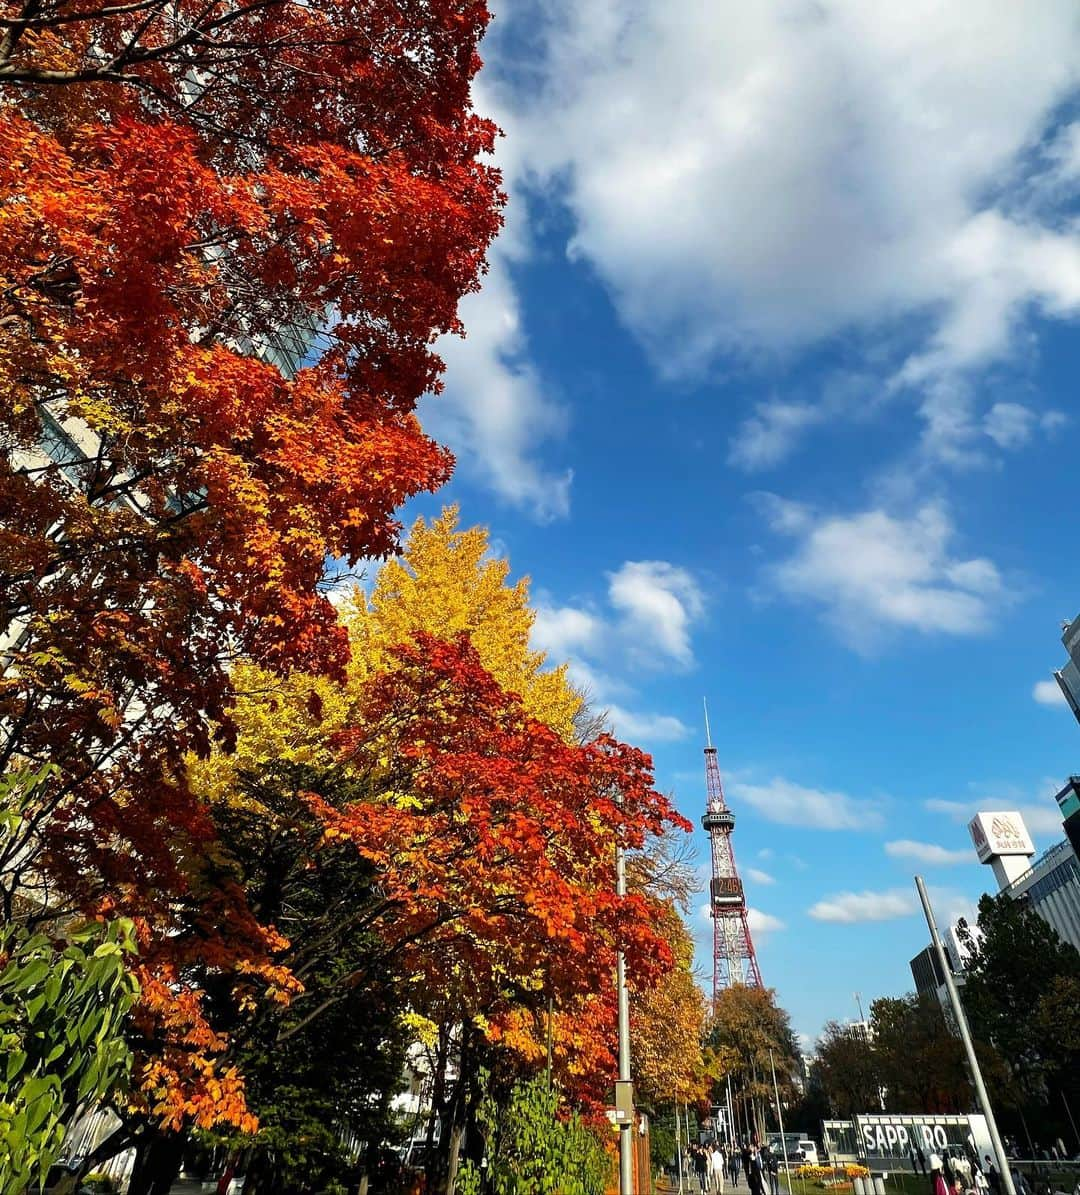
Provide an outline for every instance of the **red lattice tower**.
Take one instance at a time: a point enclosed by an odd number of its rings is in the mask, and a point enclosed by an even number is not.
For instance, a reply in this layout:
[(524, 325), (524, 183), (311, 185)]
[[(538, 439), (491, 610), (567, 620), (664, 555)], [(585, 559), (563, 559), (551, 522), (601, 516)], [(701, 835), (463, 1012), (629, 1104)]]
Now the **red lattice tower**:
[(704, 751), (707, 789), (707, 810), (701, 822), (711, 841), (711, 864), (710, 903), (714, 926), (713, 945), (713, 1001), (724, 988), (738, 984), (761, 988), (763, 984), (750, 933), (744, 890), (737, 871), (732, 842), (735, 818), (725, 802), (716, 749), (712, 746), (706, 713), (707, 746)]

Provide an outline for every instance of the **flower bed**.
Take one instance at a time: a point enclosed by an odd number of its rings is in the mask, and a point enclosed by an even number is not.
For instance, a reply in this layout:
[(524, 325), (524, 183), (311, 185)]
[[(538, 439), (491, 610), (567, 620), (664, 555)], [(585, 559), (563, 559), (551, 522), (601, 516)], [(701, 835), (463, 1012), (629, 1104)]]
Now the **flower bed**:
[(793, 1176), (815, 1183), (825, 1188), (836, 1190), (851, 1189), (854, 1178), (867, 1178), (870, 1173), (866, 1167), (852, 1163), (838, 1166), (828, 1166), (804, 1164), (792, 1169)]

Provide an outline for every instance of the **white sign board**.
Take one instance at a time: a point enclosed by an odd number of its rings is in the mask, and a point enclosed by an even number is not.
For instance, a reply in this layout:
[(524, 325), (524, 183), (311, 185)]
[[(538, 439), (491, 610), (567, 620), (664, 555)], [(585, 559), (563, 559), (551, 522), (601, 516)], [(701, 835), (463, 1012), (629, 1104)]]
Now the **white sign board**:
[(1020, 813), (1016, 811), (999, 812), (979, 812), (969, 824), (969, 830), (981, 864), (1002, 856), (1031, 856), (1035, 854), (1035, 848)]

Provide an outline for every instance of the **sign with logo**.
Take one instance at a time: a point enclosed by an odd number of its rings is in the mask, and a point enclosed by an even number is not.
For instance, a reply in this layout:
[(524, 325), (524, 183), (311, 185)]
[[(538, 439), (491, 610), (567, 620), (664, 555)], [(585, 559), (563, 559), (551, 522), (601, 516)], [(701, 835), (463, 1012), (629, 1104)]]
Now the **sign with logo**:
[(991, 1149), (984, 1119), (981, 1115), (927, 1115), (896, 1116), (867, 1114), (855, 1117), (855, 1143), (858, 1155), (870, 1162), (890, 1162), (895, 1169), (901, 1164), (906, 1168), (922, 1168), (931, 1154), (960, 1153), (981, 1157)]
[(1036, 851), (1020, 813), (1015, 811), (1002, 812), (980, 812), (969, 824), (969, 830), (980, 862), (986, 863), (999, 856), (1032, 856)]

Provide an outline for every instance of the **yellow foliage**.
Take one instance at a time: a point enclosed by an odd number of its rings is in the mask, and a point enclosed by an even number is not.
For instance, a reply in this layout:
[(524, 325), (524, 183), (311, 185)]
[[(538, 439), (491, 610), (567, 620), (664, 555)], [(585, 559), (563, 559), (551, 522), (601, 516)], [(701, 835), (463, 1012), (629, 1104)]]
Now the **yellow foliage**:
[(467, 632), (483, 664), (505, 690), (520, 694), (526, 711), (569, 741), (573, 736), (573, 720), (583, 700), (568, 682), (565, 665), (545, 671), (546, 654), (529, 649), (529, 637), (536, 614), (528, 605), (529, 585), (527, 578), (508, 585), (509, 562), (490, 555), (490, 542), (486, 528), (458, 529), (458, 507), (452, 506), (430, 524), (418, 518), (401, 557), (387, 562), (381, 569), (370, 601), (358, 589), (344, 612), (355, 655), (364, 658), (373, 672), (383, 667), (387, 650), (421, 630), (445, 640)]
[(535, 616), (528, 604), (528, 581), (508, 585), (509, 562), (491, 556), (486, 528), (458, 529), (458, 509), (452, 506), (430, 524), (417, 519), (400, 559), (390, 560), (381, 569), (370, 601), (358, 588), (342, 610), (342, 620), (349, 632), (352, 654), (345, 685), (298, 672), (283, 678), (244, 661), (235, 665), (233, 678), (238, 696), (233, 713), (239, 732), (234, 753), (215, 752), (208, 761), (190, 761), (193, 786), (208, 800), (240, 800), (235, 782), (238, 772), (276, 761), (328, 767), (335, 758), (328, 739), (348, 724), (351, 705), (366, 680), (389, 666), (389, 650), (421, 630), (444, 639), (468, 632), (482, 662), (505, 689), (520, 694), (526, 711), (568, 740), (573, 737), (573, 720), (583, 700), (567, 680), (565, 665), (545, 672), (546, 656), (529, 648), (529, 636)]
[(708, 1076), (702, 1049), (702, 1038), (705, 1022), (705, 1000), (692, 972), (694, 947), (692, 939), (677, 909), (669, 902), (658, 926), (676, 958), (673, 969), (647, 988), (633, 992), (631, 1005), (633, 1022), (632, 1042), (635, 1076), (643, 1092), (657, 1099), (669, 1098), (674, 1094), (691, 1101), (704, 1095)]

